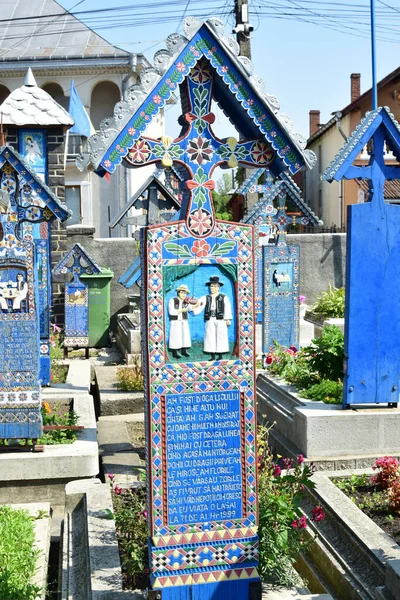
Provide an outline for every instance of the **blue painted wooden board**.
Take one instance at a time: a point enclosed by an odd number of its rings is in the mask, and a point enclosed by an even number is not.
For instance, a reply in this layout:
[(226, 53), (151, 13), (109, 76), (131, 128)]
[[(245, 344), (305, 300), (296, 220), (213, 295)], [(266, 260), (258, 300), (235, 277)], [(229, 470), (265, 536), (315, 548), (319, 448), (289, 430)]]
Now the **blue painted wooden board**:
[(162, 600), (232, 600), (238, 598), (244, 599), (252, 597), (257, 598), (257, 596), (250, 596), (250, 590), (251, 584), (257, 580), (248, 579), (243, 581), (237, 580), (221, 582), (209, 584), (182, 586), (174, 586), (170, 588), (164, 588), (162, 591)]
[(348, 220), (346, 274), (345, 353), (345, 372), (343, 404), (386, 403), (398, 403), (400, 356), (399, 352), (400, 330), (400, 207), (376, 201), (360, 205), (348, 206)]

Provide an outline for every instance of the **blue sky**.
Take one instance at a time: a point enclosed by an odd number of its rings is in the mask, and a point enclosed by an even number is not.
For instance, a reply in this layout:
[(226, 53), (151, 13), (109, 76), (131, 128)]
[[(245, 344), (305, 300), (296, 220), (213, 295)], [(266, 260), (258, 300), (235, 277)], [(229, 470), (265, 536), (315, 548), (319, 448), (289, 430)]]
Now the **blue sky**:
[[(339, 110), (350, 102), (350, 73), (361, 73), (361, 92), (371, 87), (371, 59), (370, 40), (367, 32), (369, 0), (353, 0), (349, 3), (339, 0), (324, 2), (317, 0), (250, 0), (251, 22), (255, 28), (252, 38), (252, 58), (255, 73), (264, 79), (266, 92), (276, 95), (281, 105), (281, 112), (290, 116), (297, 131), (308, 137), (309, 109), (321, 110), (321, 123), (328, 122), (333, 111)], [(179, 27), (178, 14), (182, 15), (187, 5), (186, 15), (202, 13), (219, 16), (223, 14), (227, 32), (231, 33), (233, 0), (190, 0), (174, 6), (174, 1), (167, 2), (161, 7), (152, 7), (153, 0), (146, 2), (146, 8), (140, 8), (142, 0), (115, 0), (113, 4), (108, 0), (85, 0), (73, 9), (79, 0), (58, 0), (62, 6), (75, 12), (105, 8), (139, 6), (136, 12), (147, 16), (134, 16), (135, 23), (129, 26), (131, 12), (115, 11), (113, 18), (105, 12), (103, 22), (88, 15), (76, 15), (110, 42), (132, 52), (143, 52), (151, 62), (156, 50), (163, 46), (162, 41)], [(400, 0), (377, 0), (377, 24), (380, 36), (387, 40), (377, 40), (377, 75), (379, 80), (399, 66), (400, 35)], [(139, 17), (154, 22), (141, 25), (137, 23)], [(319, 22), (323, 27), (309, 22), (313, 20)], [(288, 18), (282, 18), (282, 13), (291, 14)], [(172, 19), (165, 23), (167, 16)]]

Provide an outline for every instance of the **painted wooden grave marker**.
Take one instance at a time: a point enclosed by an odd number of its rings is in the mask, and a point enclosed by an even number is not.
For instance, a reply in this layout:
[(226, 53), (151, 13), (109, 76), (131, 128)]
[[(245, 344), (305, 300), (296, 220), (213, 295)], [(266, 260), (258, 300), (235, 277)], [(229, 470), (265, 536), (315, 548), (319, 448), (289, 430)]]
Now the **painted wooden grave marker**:
[[(399, 350), (400, 328), (400, 207), (396, 204), (385, 204), (383, 188), (386, 180), (400, 179), (400, 167), (385, 165), (384, 156), (385, 143), (399, 162), (400, 158), (400, 127), (396, 119), (387, 108), (380, 107), (365, 116), (326, 171), (322, 177), (328, 181), (344, 179), (365, 179), (369, 181), (370, 201), (362, 204), (348, 206), (347, 221), (346, 286), (345, 317), (345, 356), (343, 406), (347, 407), (353, 404), (386, 404), (398, 406), (400, 375)], [(370, 160), (368, 166), (356, 166), (352, 164), (368, 142), (370, 146)]]
[(54, 267), (53, 271), (54, 275), (63, 275), (68, 274), (72, 275), (72, 281), (65, 283), (65, 328), (64, 347), (89, 347), (89, 297), (87, 281), (81, 279), (81, 275), (92, 275), (101, 273), (102, 269), (97, 265), (82, 246), (77, 243), (69, 250), (58, 264)]
[[(90, 163), (98, 175), (113, 171), (124, 158), (132, 167), (157, 162), (165, 166), (180, 164), (186, 168), (186, 187), (179, 220), (144, 228), (141, 273), (143, 296), (143, 333), (146, 394), (151, 587), (160, 591), (163, 600), (249, 600), (252, 586), (259, 586), (255, 436), (254, 353), (255, 327), (253, 285), (253, 229), (251, 225), (221, 222), (215, 219), (211, 192), (215, 185), (211, 177), (216, 166), (268, 166), (275, 175), (288, 168), (292, 172), (314, 164), (315, 156), (304, 150), (304, 142), (289, 133), (276, 116), (277, 100), (263, 95), (258, 78), (250, 77), (251, 65), (247, 58), (237, 56), (235, 41), (222, 36), (222, 23), (215, 18), (201, 24), (190, 18), (184, 22), (186, 37), (174, 34), (167, 39), (168, 49), (156, 52), (155, 67), (144, 72), (141, 85), (131, 88), (124, 102), (115, 107), (114, 117), (106, 121), (100, 134), (89, 139), (90, 156), (78, 159), (81, 167)], [(174, 140), (166, 135), (159, 140), (140, 137), (146, 126), (180, 87), (182, 102), (181, 135)], [(211, 110), (212, 98), (217, 101), (240, 132), (241, 140), (217, 138), (211, 127), (215, 118)]]
[(48, 248), (49, 222), (57, 216), (65, 220), (69, 215), (67, 208), (61, 204), (47, 187), (12, 148), (2, 147), (0, 151), (0, 343), (2, 350), (0, 364), (0, 439), (25, 438), (39, 439), (42, 432), (40, 385), (40, 355), (48, 356), (49, 348), (42, 348), (43, 342), (40, 337), (45, 325), (49, 326), (49, 263)]
[[(299, 346), (299, 246), (295, 245), (288, 246), (286, 242), (287, 227), (291, 224), (314, 225), (321, 225), (321, 222), (302, 199), (300, 190), (291, 177), (283, 173), (275, 183), (269, 173), (264, 184), (258, 185), (257, 181), (262, 174), (263, 170), (256, 170), (252, 176), (237, 190), (236, 194), (243, 194), (249, 191), (263, 194), (250, 213), (243, 218), (243, 222), (254, 225), (255, 229), (257, 267), (256, 272), (257, 291), (256, 308), (262, 316), (262, 343), (264, 364), (271, 347), (275, 341), (286, 347)], [(301, 218), (295, 215), (289, 216), (286, 211), (287, 200), (291, 201), (302, 214)], [(273, 203), (277, 200), (277, 206)]]

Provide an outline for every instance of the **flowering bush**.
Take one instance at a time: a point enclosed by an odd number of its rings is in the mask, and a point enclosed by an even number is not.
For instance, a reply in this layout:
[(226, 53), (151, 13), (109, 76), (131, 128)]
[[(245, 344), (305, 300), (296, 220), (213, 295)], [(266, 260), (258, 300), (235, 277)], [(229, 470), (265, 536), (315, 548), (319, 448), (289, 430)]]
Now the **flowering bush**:
[(321, 400), (328, 403), (340, 403), (342, 396), (343, 361), (344, 355), (344, 335), (337, 326), (328, 326), (323, 329), (322, 337), (311, 340), (313, 344), (299, 351), (293, 346), (287, 348), (275, 342), (266, 358), (266, 363), (270, 373), (281, 377), (298, 388), (301, 396), (314, 400)]
[[(313, 470), (308, 466), (304, 464), (304, 457), (300, 454), (295, 462), (291, 459), (282, 459), (282, 465), (286, 471), (282, 471), (281, 467), (275, 463), (268, 446), (268, 438), (270, 429), (262, 425), (259, 429), (258, 443), (259, 507), (260, 571), (263, 579), (271, 580), (281, 585), (293, 586), (299, 581), (292, 567), (300, 550), (312, 542), (314, 538), (305, 539), (304, 530), (307, 526), (307, 517), (302, 513), (300, 506), (305, 488), (313, 488), (314, 484), (310, 479)], [(313, 511), (312, 516), (313, 521), (320, 522), (325, 516), (321, 507), (317, 506)]]
[(394, 482), (400, 478), (399, 467), (399, 461), (395, 457), (389, 456), (383, 456), (385, 457), (378, 458), (372, 468), (375, 470), (379, 469), (379, 471), (373, 478), (373, 482), (381, 487), (381, 489), (386, 490), (392, 486)]
[(148, 554), (148, 543), (149, 533), (147, 521), (148, 515), (146, 505), (146, 492), (144, 486), (130, 488), (126, 489), (114, 484), (115, 476), (109, 473), (108, 477), (112, 485), (112, 495), (115, 525), (117, 532), (122, 565), (123, 569), (132, 583), (132, 588), (140, 584), (139, 580), (144, 574), (146, 580), (142, 585), (146, 587), (149, 575)]
[[(42, 418), (44, 426), (49, 425), (62, 425), (67, 427), (76, 425), (78, 421), (78, 416), (76, 412), (72, 410), (64, 410), (59, 403), (52, 406), (47, 402), (43, 402), (41, 409)], [(39, 439), (39, 443), (48, 445), (63, 444), (72, 444), (77, 438), (77, 431), (75, 430), (61, 429), (63, 430), (52, 430), (44, 432), (42, 438)]]

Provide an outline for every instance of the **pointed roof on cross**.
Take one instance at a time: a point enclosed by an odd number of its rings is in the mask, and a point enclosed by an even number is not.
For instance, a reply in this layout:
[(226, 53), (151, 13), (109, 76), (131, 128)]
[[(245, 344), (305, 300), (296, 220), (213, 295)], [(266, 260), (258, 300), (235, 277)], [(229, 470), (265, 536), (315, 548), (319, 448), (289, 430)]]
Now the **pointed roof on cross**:
[(212, 18), (203, 23), (193, 18), (186, 18), (184, 25), (184, 35), (172, 34), (166, 40), (167, 49), (158, 51), (154, 57), (154, 66), (143, 71), (140, 84), (130, 87), (125, 98), (115, 106), (114, 115), (102, 123), (101, 131), (88, 140), (89, 154), (80, 156), (77, 161), (77, 168), (95, 170), (101, 177), (107, 172), (112, 173), (127, 155), (129, 150), (183, 81), (196, 63), (204, 57), (218, 75), (214, 78), (213, 97), (237, 128), (243, 138), (265, 140), (277, 154), (269, 169), (277, 174), (286, 170), (294, 173), (303, 168), (311, 169), (316, 163), (315, 154), (305, 149), (306, 141), (301, 135), (294, 133), (290, 119), (279, 113), (279, 104), (276, 98), (265, 93), (263, 81), (253, 73), (253, 68), (249, 59), (239, 55), (239, 46), (232, 38), (224, 35), (223, 24), (218, 18)]

